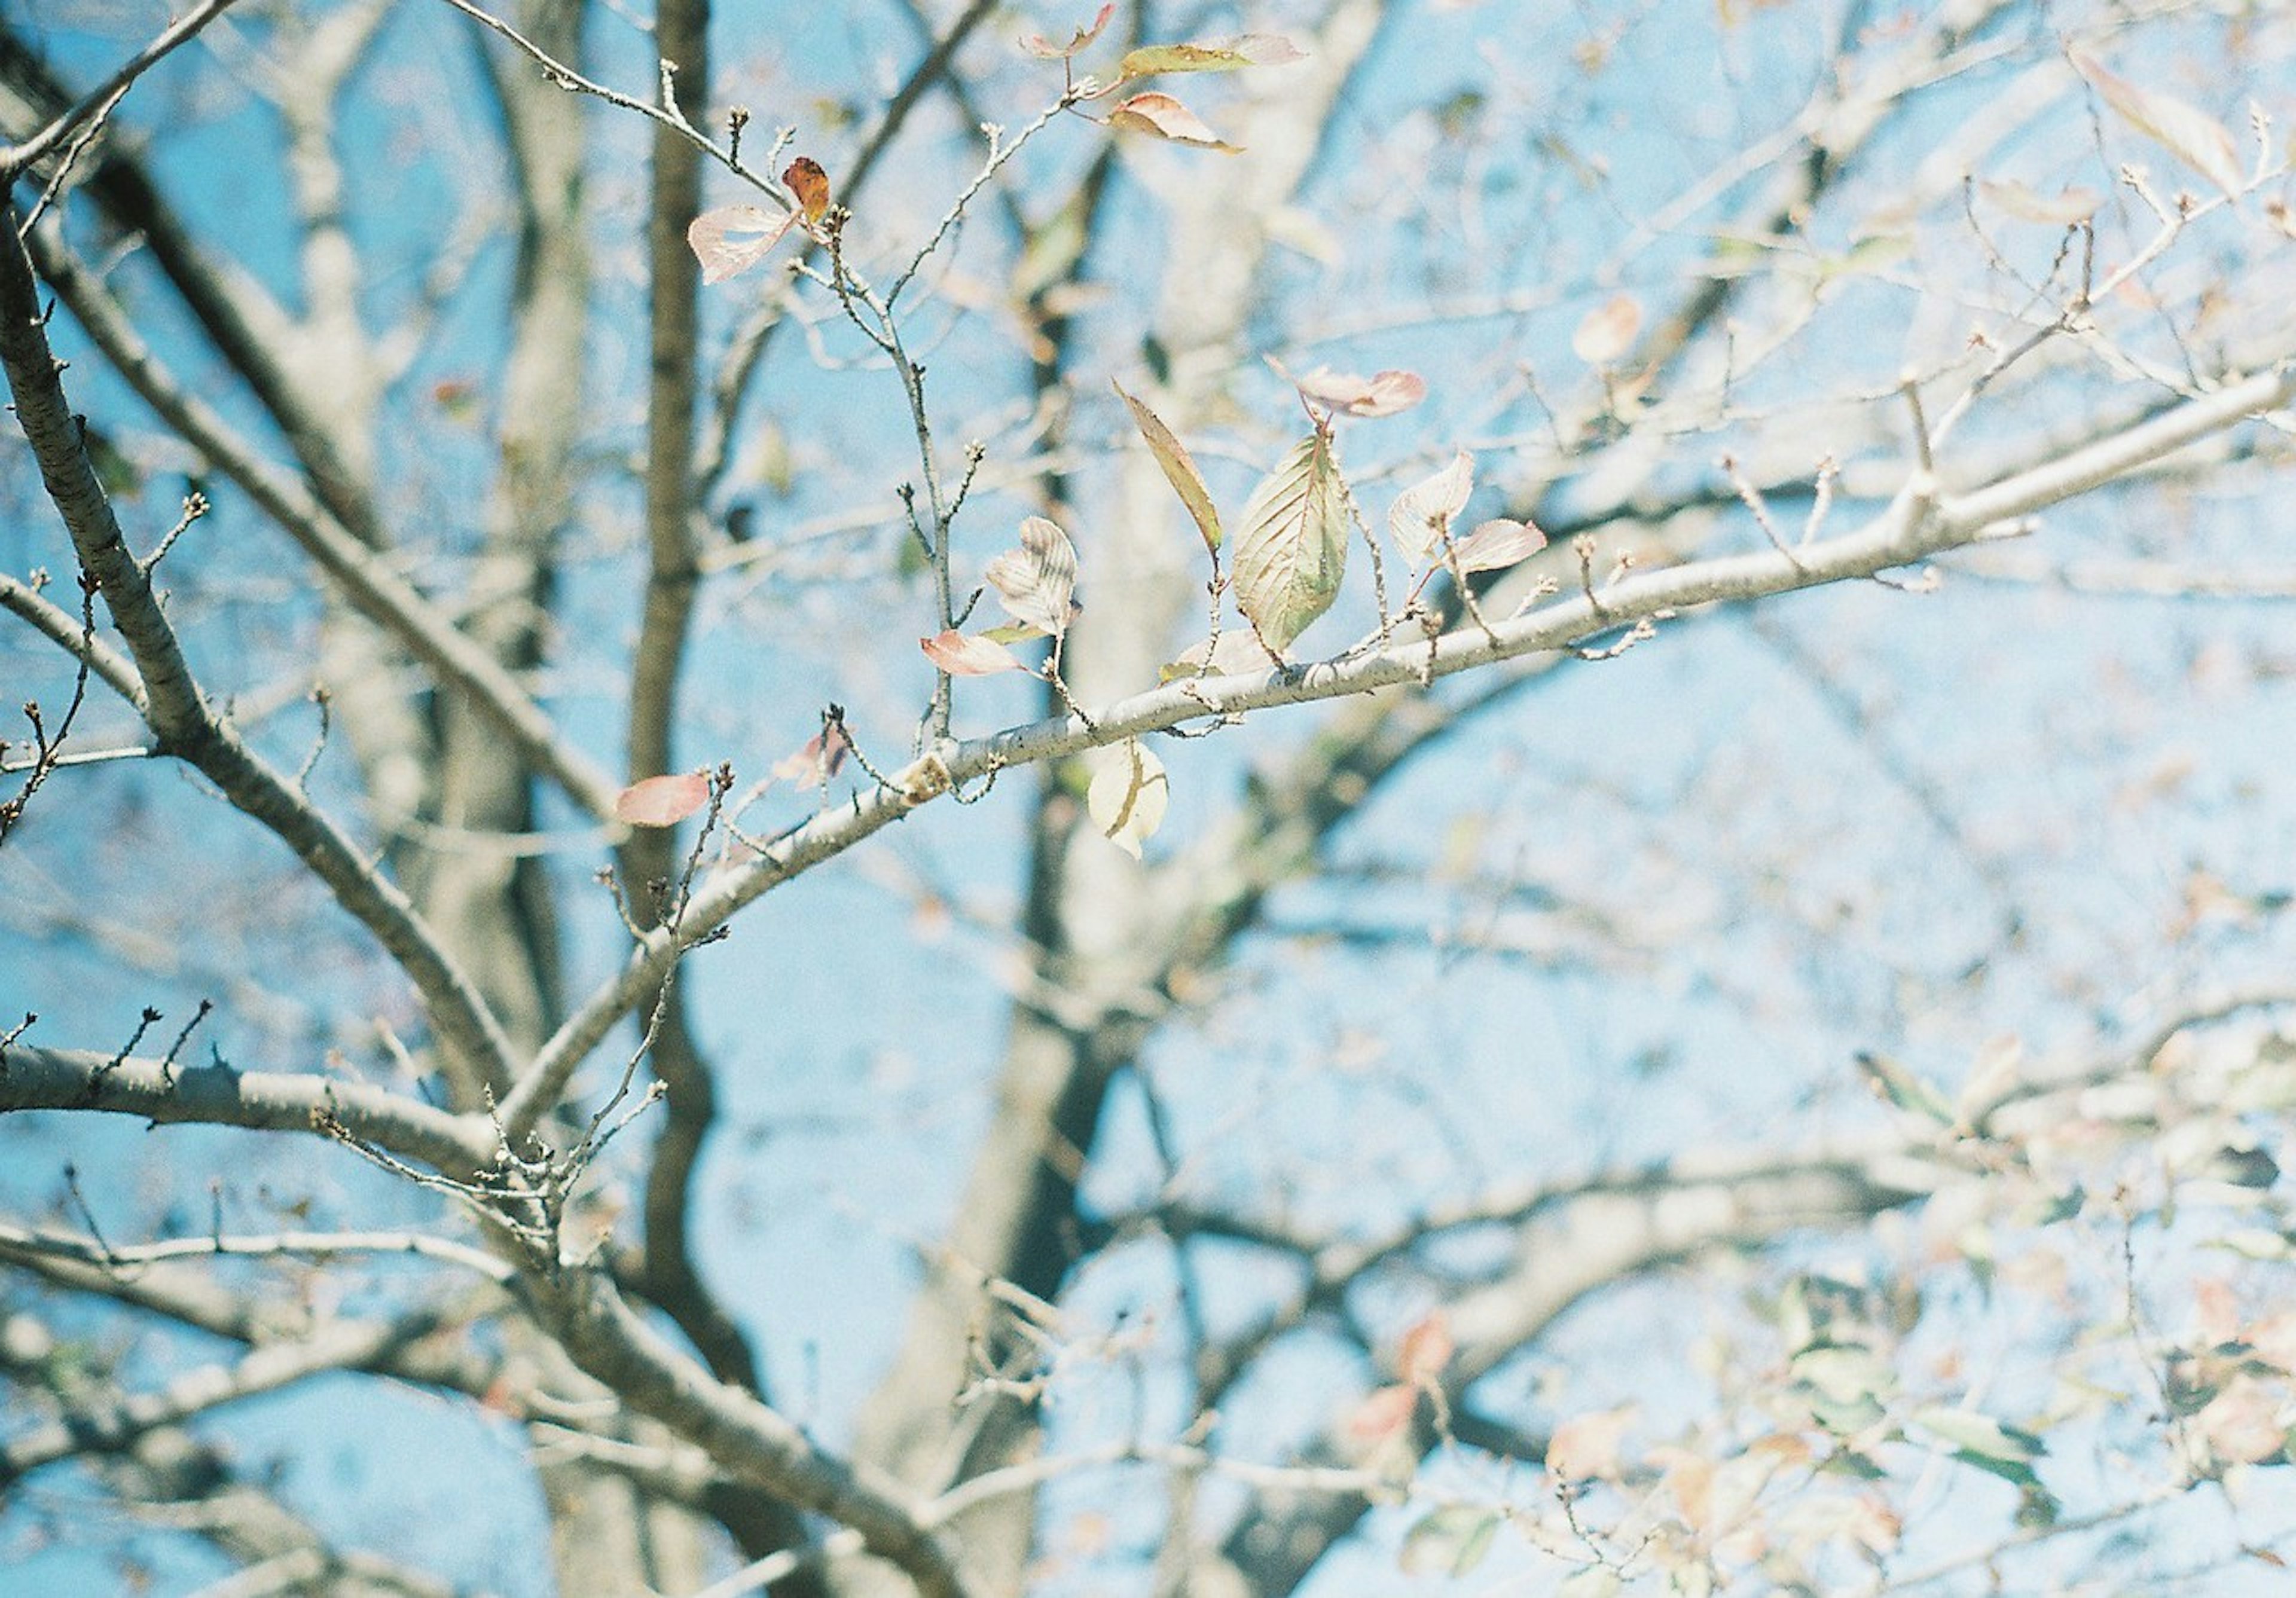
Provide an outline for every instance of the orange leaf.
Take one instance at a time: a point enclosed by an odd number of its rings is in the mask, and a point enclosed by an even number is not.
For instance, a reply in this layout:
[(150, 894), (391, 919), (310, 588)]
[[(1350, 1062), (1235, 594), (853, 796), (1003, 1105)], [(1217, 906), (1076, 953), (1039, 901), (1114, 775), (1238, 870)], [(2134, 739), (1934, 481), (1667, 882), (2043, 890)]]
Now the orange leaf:
[(628, 824), (649, 827), (668, 827), (692, 815), (708, 800), (709, 780), (703, 772), (652, 776), (624, 789), (613, 806), (615, 819)]
[(831, 202), (831, 189), (824, 169), (810, 157), (799, 156), (784, 169), (781, 179), (794, 193), (808, 223), (818, 223), (825, 214)]

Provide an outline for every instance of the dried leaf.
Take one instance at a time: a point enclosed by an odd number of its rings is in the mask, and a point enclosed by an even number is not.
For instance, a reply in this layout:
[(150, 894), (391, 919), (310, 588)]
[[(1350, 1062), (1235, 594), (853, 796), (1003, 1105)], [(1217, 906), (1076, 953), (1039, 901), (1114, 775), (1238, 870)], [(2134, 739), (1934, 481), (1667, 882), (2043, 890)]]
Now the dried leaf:
[(1319, 430), (1300, 441), (1257, 488), (1247, 504), (1237, 543), (1234, 584), (1240, 609), (1252, 620), (1270, 648), (1282, 651), (1335, 601), (1344, 570), (1348, 532), (1347, 496), (1329, 434)]
[(1056, 45), (1041, 33), (1023, 36), (1019, 42), (1026, 52), (1041, 59), (1070, 59), (1090, 45), (1100, 35), (1112, 18), (1115, 9), (1114, 0), (1102, 5), (1094, 20), (1088, 27), (1077, 29), (1067, 45)]
[(1627, 354), (1632, 348), (1641, 325), (1642, 310), (1634, 297), (1622, 291), (1583, 318), (1571, 340), (1573, 355), (1588, 365), (1607, 365)]
[(1130, 740), (1104, 751), (1089, 785), (1086, 799), (1088, 814), (1104, 836), (1136, 859), (1141, 858), (1141, 844), (1160, 828), (1168, 801), (1168, 782), (1160, 760), (1136, 740)]
[(1108, 120), (1111, 126), (1144, 133), (1169, 141), (1232, 154), (1241, 153), (1241, 147), (1227, 143), (1176, 98), (1160, 93), (1150, 92), (1130, 96), (1111, 111)]
[(1424, 564), (1472, 495), (1474, 466), (1471, 454), (1457, 449), (1451, 463), (1400, 494), (1390, 511), (1388, 524), (1390, 536), (1414, 562)]
[(2144, 88), (2111, 72), (2092, 56), (2077, 49), (2068, 52), (2072, 66), (2095, 87), (2116, 113), (2215, 184), (2228, 196), (2236, 196), (2244, 185), (2244, 176), (2234, 136), (2222, 124), (2195, 106), (2166, 93)]
[(1383, 370), (1368, 378), (1354, 374), (1335, 373), (1320, 365), (1304, 376), (1292, 380), (1305, 400), (1325, 410), (1360, 418), (1374, 418), (1392, 415), (1418, 405), (1426, 397), (1426, 382), (1415, 373), (1399, 370)]
[(615, 819), (630, 825), (658, 828), (672, 826), (698, 811), (709, 799), (709, 780), (705, 772), (659, 775), (643, 780), (626, 788), (618, 795), (613, 809)]
[(1184, 445), (1146, 406), (1112, 381), (1112, 386), (1129, 410), (1151, 453), (1197, 526), (1209, 551), (1217, 556), (1223, 540), (1218, 514), (1200, 471)]
[(800, 212), (779, 213), (748, 203), (713, 209), (696, 217), (687, 229), (687, 242), (701, 266), (705, 283), (718, 283), (757, 266), (796, 224)]
[(987, 567), (985, 580), (996, 593), (1005, 611), (1020, 621), (1054, 636), (1063, 635), (1074, 611), (1072, 594), (1078, 573), (1077, 554), (1065, 531), (1046, 518), (1033, 516), (1024, 519), (1020, 527), (1021, 548), (1000, 554)]
[(1519, 563), (1546, 546), (1547, 537), (1531, 523), (1496, 518), (1479, 524), (1468, 537), (1455, 545), (1454, 554), (1461, 571), (1468, 573), (1505, 569)]
[(825, 214), (831, 202), (830, 184), (824, 168), (811, 158), (799, 155), (783, 172), (782, 180), (797, 197), (803, 214), (808, 222), (818, 223)]
[(1422, 1318), (1405, 1332), (1398, 1348), (1398, 1371), (1402, 1381), (1416, 1388), (1429, 1388), (1438, 1381), (1456, 1350), (1445, 1314), (1439, 1308)]
[(2053, 199), (2016, 180), (1978, 180), (1977, 189), (1989, 202), (2017, 219), (2058, 226), (2068, 226), (2085, 221), (2095, 212), (2102, 201), (2096, 192), (2084, 187), (2068, 187)]
[(953, 676), (984, 676), (1023, 668), (1022, 663), (1000, 643), (950, 629), (934, 637), (918, 640), (922, 651), (940, 670)]

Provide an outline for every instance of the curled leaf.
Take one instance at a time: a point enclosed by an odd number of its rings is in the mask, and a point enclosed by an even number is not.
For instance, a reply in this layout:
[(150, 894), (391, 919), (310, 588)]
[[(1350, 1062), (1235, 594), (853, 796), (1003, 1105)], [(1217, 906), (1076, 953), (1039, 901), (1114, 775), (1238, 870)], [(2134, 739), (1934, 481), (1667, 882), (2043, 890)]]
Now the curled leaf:
[(1021, 662), (1004, 645), (979, 636), (969, 636), (951, 628), (931, 638), (918, 640), (922, 651), (939, 669), (951, 676), (984, 676), (1023, 668)]
[(1318, 430), (1295, 446), (1255, 490), (1245, 509), (1236, 546), (1234, 584), (1238, 604), (1272, 649), (1282, 651), (1334, 602), (1343, 574), (1348, 535), (1347, 495), (1329, 432)]
[(1468, 573), (1511, 568), (1545, 547), (1547, 541), (1543, 532), (1527, 521), (1496, 519), (1479, 524), (1467, 537), (1454, 546), (1454, 556), (1461, 571)]
[(1388, 522), (1390, 537), (1416, 562), (1424, 563), (1472, 495), (1473, 482), (1473, 458), (1464, 449), (1456, 451), (1451, 463), (1400, 494), (1390, 509)]
[(2166, 93), (2147, 89), (2112, 73), (2086, 52), (2076, 49), (2068, 53), (2071, 64), (2120, 116), (2230, 196), (2236, 196), (2244, 185), (2244, 176), (2234, 136), (2222, 124), (2195, 106)]
[(1078, 571), (1076, 551), (1064, 531), (1046, 518), (1033, 516), (1024, 519), (1020, 527), (1021, 548), (998, 555), (986, 570), (985, 580), (997, 594), (1005, 611), (1020, 621), (1057, 637), (1064, 633), (1073, 612), (1072, 596)]
[(1041, 59), (1070, 59), (1090, 45), (1100, 35), (1112, 18), (1115, 9), (1114, 0), (1109, 0), (1099, 10), (1093, 22), (1087, 27), (1077, 29), (1067, 45), (1057, 45), (1042, 34), (1031, 34), (1022, 37), (1019, 43), (1026, 52)]
[(1185, 447), (1153, 412), (1112, 381), (1112, 386), (1127, 406), (1151, 453), (1197, 526), (1210, 552), (1217, 555), (1221, 545), (1222, 531), (1218, 512), (1200, 471)]
[(1413, 372), (1385, 369), (1368, 378), (1334, 372), (1320, 365), (1304, 376), (1293, 380), (1304, 400), (1334, 413), (1364, 418), (1384, 417), (1410, 408), (1423, 401), (1427, 391), (1425, 381)]
[(1116, 106), (1107, 118), (1111, 126), (1147, 134), (1168, 141), (1232, 154), (1241, 153), (1241, 148), (1226, 143), (1176, 98), (1160, 93), (1150, 92), (1131, 96)]
[(671, 827), (697, 811), (708, 801), (709, 782), (705, 772), (659, 775), (643, 780), (623, 790), (616, 799), (613, 813), (616, 820), (630, 825), (656, 828)]
[(1575, 356), (1589, 365), (1607, 365), (1630, 351), (1643, 318), (1640, 305), (1630, 294), (1620, 293), (1586, 316), (1574, 332), (1571, 346)]
[(1136, 859), (1142, 856), (1141, 844), (1160, 828), (1168, 802), (1168, 783), (1165, 770), (1158, 758), (1135, 739), (1101, 752), (1101, 760), (1087, 789), (1087, 811), (1103, 836)]
[(704, 283), (718, 283), (757, 266), (797, 222), (800, 212), (779, 213), (750, 204), (739, 204), (706, 210), (689, 225), (686, 241), (701, 266)]
[(793, 160), (782, 174), (782, 180), (797, 198), (804, 216), (809, 223), (818, 223), (828, 210), (831, 199), (830, 184), (824, 168), (813, 158), (800, 156)]

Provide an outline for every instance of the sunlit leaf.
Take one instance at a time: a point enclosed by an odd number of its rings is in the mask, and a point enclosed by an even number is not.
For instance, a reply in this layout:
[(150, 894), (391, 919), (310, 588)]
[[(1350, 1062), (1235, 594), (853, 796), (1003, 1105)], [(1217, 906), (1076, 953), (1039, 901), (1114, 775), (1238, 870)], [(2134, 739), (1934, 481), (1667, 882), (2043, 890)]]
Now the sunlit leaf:
[(1356, 417), (1373, 418), (1391, 415), (1418, 405), (1426, 397), (1426, 382), (1414, 372), (1385, 369), (1368, 378), (1318, 367), (1294, 381), (1303, 398), (1323, 409)]
[(808, 222), (819, 222), (828, 210), (831, 199), (830, 184), (824, 168), (810, 157), (800, 156), (793, 160), (782, 174), (782, 180), (798, 199), (803, 215)]
[(2067, 187), (2053, 199), (2016, 180), (1980, 180), (1975, 184), (1980, 194), (2007, 214), (2021, 220), (2058, 226), (2068, 226), (2088, 219), (2101, 205), (2101, 197), (2095, 191), (2082, 187)]
[(1023, 668), (1021, 662), (1003, 645), (980, 636), (969, 636), (951, 628), (934, 637), (918, 640), (921, 649), (938, 668), (952, 676), (984, 676)]
[(2078, 49), (2068, 52), (2073, 66), (2118, 114), (2230, 196), (2238, 195), (2245, 182), (2234, 137), (2220, 122), (2192, 104), (2163, 92), (2145, 88), (2111, 72), (2092, 56)]
[(1623, 1591), (1623, 1579), (1606, 1566), (1594, 1565), (1575, 1572), (1562, 1581), (1555, 1590), (1555, 1598), (1614, 1598)]
[(1057, 637), (1064, 633), (1073, 612), (1072, 596), (1078, 572), (1077, 554), (1064, 530), (1044, 517), (1025, 518), (1020, 527), (1021, 548), (998, 555), (987, 568), (984, 579), (996, 593), (1005, 611), (1020, 621)]
[(2037, 1435), (2007, 1426), (1993, 1417), (1976, 1412), (1933, 1405), (1913, 1414), (1913, 1423), (1965, 1454), (1992, 1461), (2027, 1464), (2047, 1452), (2045, 1441)]
[(1221, 633), (1216, 646), (1208, 639), (1198, 643), (1159, 671), (1161, 682), (1198, 676), (1221, 676), (1267, 670), (1272, 663), (1266, 650), (1248, 630), (1239, 627)]
[(1620, 292), (1587, 316), (1579, 324), (1571, 340), (1572, 354), (1588, 365), (1608, 365), (1631, 350), (1642, 320), (1641, 307), (1632, 295)]
[(1400, 1568), (1408, 1574), (1432, 1574), (1464, 1577), (1483, 1562), (1504, 1514), (1497, 1509), (1469, 1504), (1454, 1504), (1436, 1509), (1413, 1525), (1406, 1534), (1398, 1557)]
[(1517, 564), (1545, 547), (1547, 541), (1545, 534), (1530, 522), (1496, 519), (1479, 524), (1468, 537), (1455, 546), (1455, 557), (1462, 572), (1503, 570)]
[(1284, 36), (1254, 32), (1218, 42), (1218, 48), (1243, 56), (1253, 66), (1267, 66), (1287, 64), (1308, 59), (1308, 53)]
[(1158, 74), (1231, 71), (1247, 67), (1282, 64), (1305, 59), (1304, 53), (1283, 36), (1253, 34), (1208, 45), (1189, 43), (1141, 46), (1128, 53), (1120, 61), (1117, 80), (1119, 84)]
[(1472, 455), (1463, 450), (1456, 450), (1450, 463), (1402, 492), (1390, 508), (1387, 522), (1391, 538), (1416, 562), (1424, 564), (1472, 496), (1473, 486)]
[(1348, 537), (1347, 496), (1329, 433), (1319, 430), (1302, 439), (1254, 491), (1246, 506), (1235, 551), (1234, 588), (1240, 608), (1254, 622), (1268, 646), (1281, 651), (1334, 602), (1343, 574)]
[(1547, 1444), (1545, 1461), (1547, 1470), (1561, 1481), (1572, 1481), (1616, 1477), (1620, 1465), (1620, 1446), (1634, 1415), (1630, 1406), (1579, 1415), (1557, 1425)]
[(1023, 36), (1019, 42), (1023, 50), (1041, 59), (1069, 59), (1089, 46), (1101, 34), (1113, 16), (1116, 8), (1112, 0), (1103, 4), (1090, 26), (1077, 29), (1066, 45), (1055, 44), (1040, 33)]
[(701, 267), (704, 283), (717, 283), (738, 275), (758, 265), (797, 223), (800, 212), (781, 213), (747, 203), (713, 209), (696, 217), (687, 229), (687, 242)]
[(1108, 119), (1111, 125), (1184, 144), (1233, 154), (1241, 153), (1241, 147), (1227, 143), (1178, 100), (1162, 93), (1150, 92), (1130, 96), (1110, 111)]
[(672, 826), (698, 811), (709, 799), (709, 781), (705, 772), (659, 775), (644, 779), (624, 789), (617, 797), (613, 810), (615, 819), (630, 825), (657, 828)]
[(1198, 528), (1209, 551), (1217, 555), (1223, 537), (1218, 512), (1201, 473), (1185, 447), (1153, 412), (1112, 381), (1111, 385), (1126, 404), (1150, 451)]
[(1868, 1053), (1858, 1054), (1857, 1062), (1876, 1091), (1898, 1109), (1931, 1119), (1942, 1126), (1953, 1126), (1956, 1117), (1950, 1105), (1937, 1090), (1898, 1061)]
[(1120, 745), (1101, 751), (1098, 766), (1089, 785), (1086, 797), (1087, 811), (1103, 836), (1136, 859), (1141, 858), (1141, 844), (1157, 832), (1164, 816), (1168, 800), (1168, 782), (1160, 760), (1136, 740), (1128, 740)]

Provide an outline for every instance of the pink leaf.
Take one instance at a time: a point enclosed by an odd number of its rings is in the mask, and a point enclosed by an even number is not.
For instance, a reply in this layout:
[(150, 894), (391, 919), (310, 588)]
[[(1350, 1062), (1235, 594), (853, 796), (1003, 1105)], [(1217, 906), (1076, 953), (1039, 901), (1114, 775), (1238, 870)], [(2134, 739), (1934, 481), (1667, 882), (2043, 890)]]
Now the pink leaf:
[(754, 205), (740, 204), (714, 209), (697, 217), (687, 229), (687, 241), (702, 269), (704, 283), (715, 283), (731, 278), (758, 265), (797, 221), (800, 212), (780, 214)]
[(1232, 154), (1241, 153), (1240, 147), (1227, 143), (1176, 98), (1160, 93), (1152, 92), (1133, 95), (1116, 106), (1108, 116), (1111, 126), (1149, 134), (1165, 140)]
[(1435, 1385), (1456, 1350), (1445, 1313), (1439, 1308), (1421, 1319), (1405, 1332), (1398, 1349), (1398, 1368), (1401, 1380), (1414, 1388), (1427, 1389)]
[(1020, 41), (1021, 47), (1029, 53), (1041, 59), (1070, 59), (1090, 45), (1100, 35), (1111, 19), (1115, 10), (1113, 0), (1102, 5), (1090, 27), (1077, 29), (1067, 45), (1057, 45), (1042, 34), (1026, 35)]
[(932, 638), (918, 640), (922, 650), (938, 668), (952, 676), (984, 676), (1023, 668), (1021, 662), (1002, 645), (983, 638), (968, 636), (952, 628)]
[(1419, 1393), (1412, 1386), (1398, 1384), (1377, 1389), (1357, 1407), (1348, 1422), (1348, 1430), (1352, 1437), (1367, 1443), (1381, 1441), (1401, 1431), (1409, 1423), (1416, 1411)]
[(1388, 523), (1390, 535), (1414, 561), (1424, 562), (1472, 495), (1472, 457), (1464, 450), (1456, 450), (1450, 463), (1399, 495), (1390, 511)]
[(1479, 524), (1471, 534), (1455, 546), (1455, 557), (1462, 572), (1500, 570), (1515, 565), (1545, 547), (1547, 541), (1542, 531), (1527, 522), (1496, 519)]
[(793, 781), (799, 789), (808, 789), (824, 783), (837, 774), (851, 745), (841, 722), (831, 721), (797, 752), (784, 758), (773, 767), (771, 774), (777, 779)]
[(1579, 1415), (1555, 1427), (1545, 1453), (1547, 1470), (1561, 1481), (1574, 1481), (1617, 1476), (1620, 1465), (1620, 1446), (1632, 1418), (1632, 1410), (1625, 1408)]
[(709, 799), (709, 781), (705, 772), (658, 775), (644, 779), (623, 790), (615, 801), (614, 818), (631, 826), (670, 827), (699, 810)]

